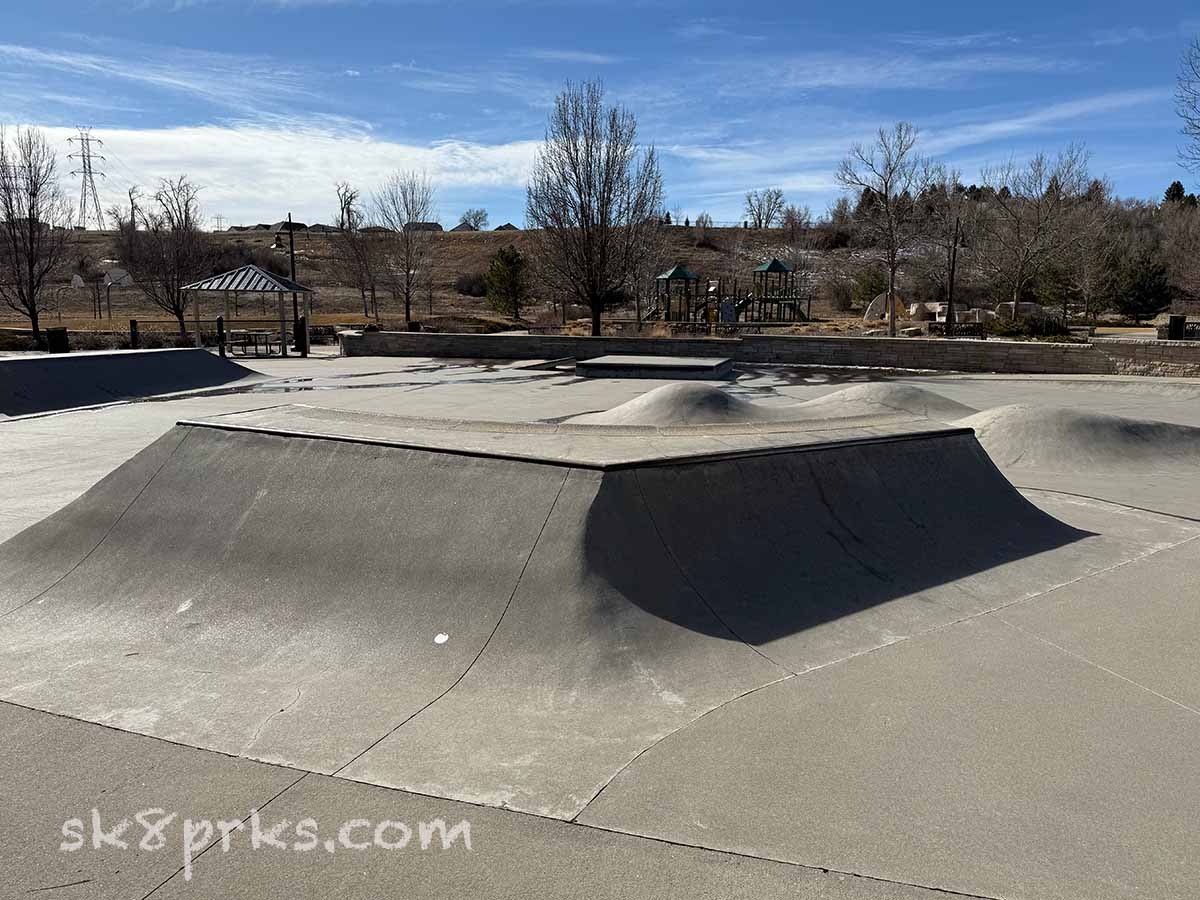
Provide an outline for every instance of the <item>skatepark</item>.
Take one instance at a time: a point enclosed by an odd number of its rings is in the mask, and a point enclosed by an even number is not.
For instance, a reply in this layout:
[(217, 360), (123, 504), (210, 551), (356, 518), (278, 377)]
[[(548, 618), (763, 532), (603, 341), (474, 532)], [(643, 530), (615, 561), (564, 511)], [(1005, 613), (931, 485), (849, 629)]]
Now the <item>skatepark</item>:
[[(0, 732), (8, 766), (0, 886), (70, 897), (577, 896), (581, 897), (1062, 898), (1191, 897), (1200, 871), (1193, 824), (1200, 797), (1200, 674), (1196, 575), (1200, 561), (1200, 379), (1106, 375), (999, 375), (739, 363), (723, 378), (631, 377), (621, 368), (582, 373), (565, 360), (482, 360), (363, 356), (231, 362), (199, 349), (0, 359)], [(161, 851), (86, 846), (63, 853), (64, 821), (129, 817), (148, 808), (205, 820), (315, 820), (329, 843), (311, 854), (212, 839), (196, 844), (185, 878), (177, 821)], [(470, 822), (470, 850), (355, 850), (334, 842), (340, 822)]]

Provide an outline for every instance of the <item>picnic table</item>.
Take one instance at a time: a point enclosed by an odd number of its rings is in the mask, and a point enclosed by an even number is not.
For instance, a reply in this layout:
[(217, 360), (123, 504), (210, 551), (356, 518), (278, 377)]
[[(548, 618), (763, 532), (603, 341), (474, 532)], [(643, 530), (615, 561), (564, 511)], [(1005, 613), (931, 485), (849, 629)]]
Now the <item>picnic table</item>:
[(232, 352), (237, 352), (239, 348), (242, 356), (248, 356), (252, 348), (256, 357), (263, 355), (262, 350), (268, 356), (276, 352), (272, 346), (279, 344), (279, 353), (282, 349), (279, 331), (243, 329), (233, 329), (228, 332), (228, 342)]

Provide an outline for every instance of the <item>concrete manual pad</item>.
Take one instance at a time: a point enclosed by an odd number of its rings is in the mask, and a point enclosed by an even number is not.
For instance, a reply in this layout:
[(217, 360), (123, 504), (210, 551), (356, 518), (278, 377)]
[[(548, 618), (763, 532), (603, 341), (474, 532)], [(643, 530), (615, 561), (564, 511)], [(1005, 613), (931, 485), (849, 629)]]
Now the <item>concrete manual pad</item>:
[[(90, 900), (126, 900), (143, 897), (174, 874), (182, 864), (182, 816), (213, 821), (243, 819), (255, 807), (262, 806), (301, 776), (295, 771), (206, 752), (0, 703), (0, 757), (4, 760), (0, 786), (3, 810), (0, 826), (0, 896), (86, 898)], [(134, 818), (138, 812), (158, 809), (165, 815), (176, 813), (170, 845), (155, 851), (138, 849), (146, 831)], [(92, 809), (97, 809), (103, 830), (110, 830), (124, 818), (133, 820), (124, 836), (129, 847), (93, 846)], [(62, 851), (64, 822), (81, 818), (85, 845), (74, 851)], [(145, 818), (157, 823), (159, 813)]]
[(660, 743), (635, 761), (579, 817), (585, 823), (677, 842), (848, 871), (976, 895), (1017, 900), (1175, 898), (1191, 897), (1200, 874), (1194, 826), (1200, 783), (1190, 776), (1200, 765), (1200, 722), (1195, 713), (985, 616), (771, 686), (721, 708)]
[(731, 377), (733, 373), (733, 360), (726, 358), (700, 358), (661, 356), (609, 355), (576, 362), (575, 371), (577, 375), (592, 378), (629, 378), (719, 380)]

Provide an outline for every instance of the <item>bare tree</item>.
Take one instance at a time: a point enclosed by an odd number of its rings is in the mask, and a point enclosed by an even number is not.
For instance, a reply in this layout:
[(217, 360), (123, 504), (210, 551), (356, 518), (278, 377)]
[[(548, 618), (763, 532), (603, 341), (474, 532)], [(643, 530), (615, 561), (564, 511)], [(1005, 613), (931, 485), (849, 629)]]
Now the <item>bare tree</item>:
[(527, 222), (535, 231), (542, 271), (550, 277), (553, 286), (570, 293), (591, 310), (592, 335), (599, 335), (602, 310), (630, 287), (631, 278), (648, 246), (646, 231), (656, 226), (656, 217), (663, 204), (662, 179), (654, 147), (639, 149), (635, 115), (618, 105), (605, 106), (603, 86), (598, 82), (568, 84), (557, 97), (527, 188)]
[(1014, 317), (1019, 315), (1019, 304), (1026, 290), (1049, 261), (1066, 257), (1079, 241), (1079, 232), (1070, 225), (1088, 186), (1087, 155), (1081, 146), (1072, 145), (1053, 159), (1040, 152), (1023, 166), (1012, 161), (983, 171), (983, 180), (986, 192), (979, 222), (978, 258), (983, 267), (1002, 288), (1014, 305)]
[[(1069, 286), (1083, 302), (1085, 319), (1093, 318), (1109, 288), (1116, 259), (1118, 243), (1113, 232), (1117, 209), (1112, 199), (1111, 186), (1106, 180), (1093, 180), (1066, 227), (1075, 231), (1075, 249), (1064, 261)], [(1064, 322), (1067, 311), (1064, 305)]]
[(805, 318), (811, 320), (812, 301), (816, 290), (818, 275), (816, 260), (820, 255), (815, 249), (812, 236), (808, 229), (798, 229), (793, 233), (789, 231), (789, 243), (784, 253), (784, 261), (792, 268), (794, 288), (798, 300), (806, 304)]
[(629, 280), (629, 290), (634, 300), (637, 329), (641, 329), (643, 310), (649, 309), (656, 292), (656, 277), (671, 266), (671, 258), (669, 228), (657, 223), (660, 217), (654, 216), (655, 223), (642, 230), (640, 235), (641, 247), (633, 254)]
[(1189, 168), (1200, 171), (1200, 38), (1195, 38), (1184, 53), (1176, 88), (1177, 111), (1183, 122), (1182, 133), (1187, 142), (1180, 152), (1182, 159)]
[(1177, 204), (1164, 204), (1161, 214), (1169, 276), (1172, 287), (1178, 292), (1193, 300), (1200, 300), (1200, 207)]
[(72, 208), (59, 186), (56, 156), (41, 130), (17, 128), (11, 137), (0, 128), (0, 297), (7, 306), (29, 319), (35, 343), (43, 346), (39, 317), (49, 301), (49, 282), (66, 258), (72, 238)]
[(475, 230), (482, 230), (487, 227), (489, 217), (487, 211), (482, 208), (469, 208), (460, 215), (459, 223), (468, 225)]
[(888, 271), (888, 322), (890, 336), (896, 335), (895, 284), (902, 253), (912, 244), (921, 223), (914, 197), (924, 188), (923, 180), (929, 166), (915, 153), (918, 131), (911, 123), (899, 122), (891, 129), (880, 129), (874, 142), (869, 145), (855, 144), (838, 169), (838, 179), (842, 187), (860, 192), (859, 215), (855, 220), (883, 250)]
[(433, 185), (425, 174), (414, 171), (395, 172), (373, 196), (373, 208), (378, 222), (388, 229), (386, 254), (389, 272), (403, 297), (405, 322), (411, 322), (411, 308), (426, 268), (431, 266), (434, 232), (426, 227), (434, 217), (435, 196)]
[(215, 256), (213, 245), (203, 234), (198, 189), (185, 175), (174, 179), (163, 179), (144, 210), (138, 210), (138, 220), (131, 225), (119, 224), (130, 229), (120, 242), (127, 254), (123, 261), (134, 283), (153, 304), (176, 318), (181, 336), (186, 334), (185, 316), (191, 299), (183, 290), (184, 286), (207, 275)]
[(948, 170), (941, 164), (931, 164), (923, 176), (926, 186), (922, 199), (927, 220), (926, 234), (937, 255), (937, 271), (939, 279), (945, 287), (947, 305), (946, 334), (953, 334), (955, 322), (955, 292), (962, 251), (969, 245), (975, 224), (975, 204), (961, 181), (961, 173), (957, 170)]
[(756, 190), (748, 192), (745, 196), (745, 202), (744, 213), (752, 228), (759, 229), (771, 228), (781, 219), (785, 206), (784, 192), (779, 188), (768, 188), (761, 191)]
[(788, 204), (781, 213), (780, 220), (788, 240), (793, 241), (797, 240), (802, 232), (807, 231), (812, 225), (812, 215), (809, 206), (798, 206), (794, 204)]
[(364, 317), (378, 316), (376, 289), (379, 271), (380, 241), (377, 236), (366, 228), (371, 224), (361, 204), (359, 191), (346, 182), (337, 182), (336, 190), (338, 200), (337, 229), (333, 236), (332, 247), (339, 272), (343, 281), (353, 286), (360, 294)]

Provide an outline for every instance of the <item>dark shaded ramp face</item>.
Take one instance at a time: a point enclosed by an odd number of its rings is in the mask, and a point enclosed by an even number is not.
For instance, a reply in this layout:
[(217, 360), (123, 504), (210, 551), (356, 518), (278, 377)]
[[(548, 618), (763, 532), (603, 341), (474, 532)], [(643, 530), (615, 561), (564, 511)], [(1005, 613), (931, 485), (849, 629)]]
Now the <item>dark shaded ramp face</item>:
[[(1059, 522), (1027, 502), (999, 473), (970, 433), (954, 433), (703, 463), (638, 468), (635, 476), (660, 540), (658, 554), (662, 564), (677, 565), (726, 628), (790, 671), (803, 671), (1001, 605), (1110, 564), (1114, 548), (1094, 543), (1071, 547), (1089, 534)], [(637, 590), (638, 571), (609, 562), (597, 553), (593, 561), (597, 571), (641, 604), (647, 595)]]
[[(99, 545), (62, 581), (0, 620), (0, 682), (5, 699), (160, 737), (321, 771), (333, 771), (447, 689), (470, 665), (499, 619), (566, 475), (560, 468), (336, 442), (180, 427), (177, 448)], [(19, 538), (18, 553), (29, 567), (57, 552), (55, 544)], [(75, 515), (83, 528), (94, 515), (94, 491), (64, 510), (58, 528)]]
[(15, 416), (81, 407), (230, 384), (241, 380), (261, 377), (251, 370), (201, 349), (179, 349), (83, 353), (0, 359), (0, 416)]

